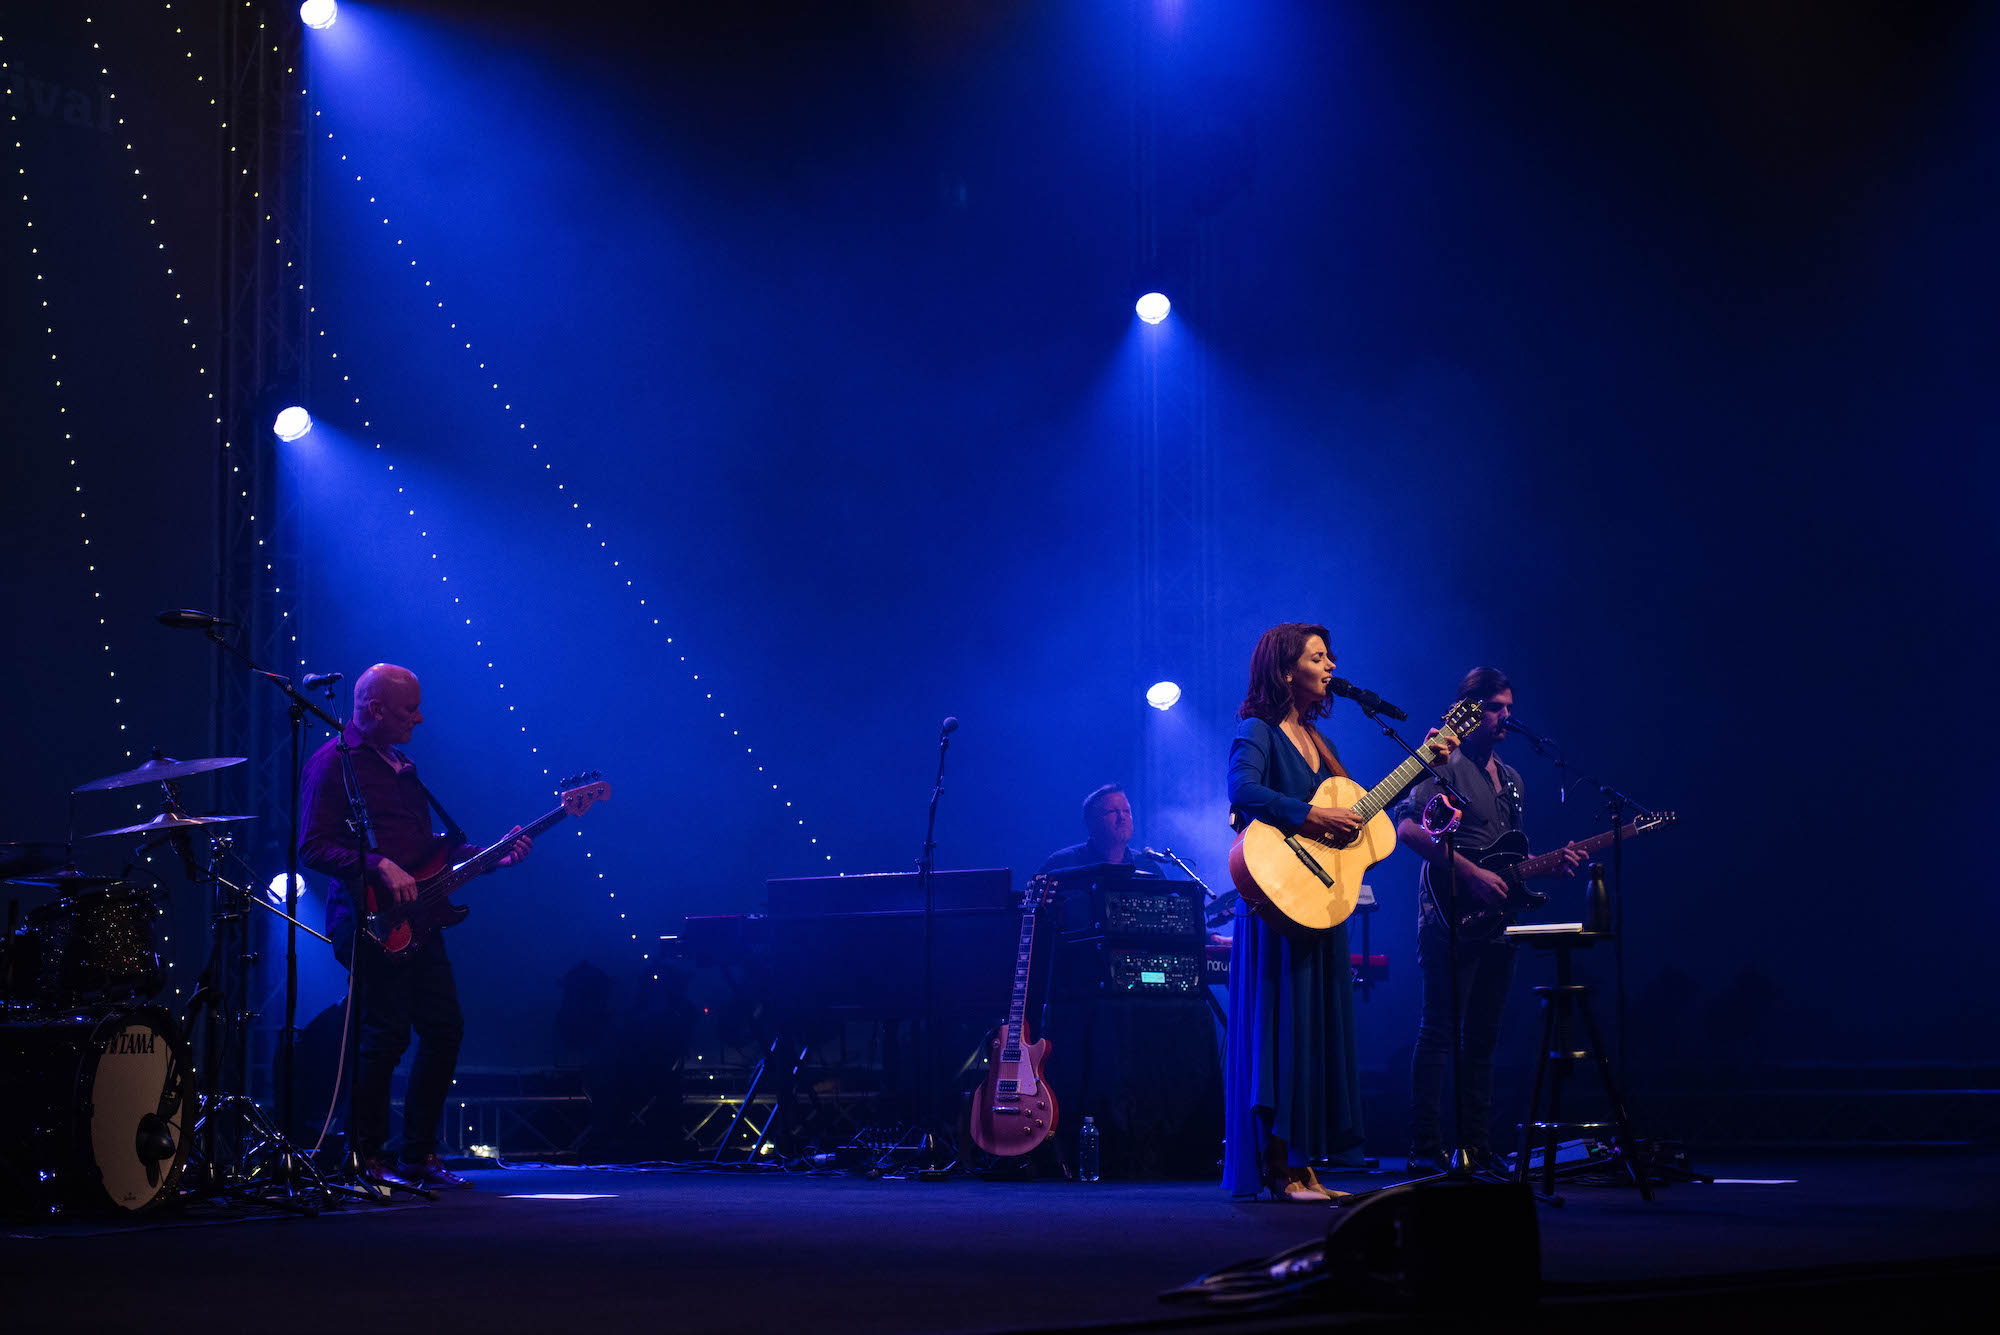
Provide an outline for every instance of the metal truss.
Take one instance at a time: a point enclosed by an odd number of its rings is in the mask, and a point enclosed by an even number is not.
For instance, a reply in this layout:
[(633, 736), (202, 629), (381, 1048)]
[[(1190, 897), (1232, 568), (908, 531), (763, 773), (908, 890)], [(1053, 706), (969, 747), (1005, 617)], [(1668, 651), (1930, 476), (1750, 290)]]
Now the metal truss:
[[(1213, 620), (1214, 470), (1210, 415), (1208, 355), (1201, 337), (1142, 337), (1158, 331), (1141, 331), (1143, 347), (1138, 362), (1130, 465), (1138, 501), (1133, 556), (1135, 680), (1142, 688), (1160, 674), (1170, 675), (1190, 699), (1212, 707), (1218, 676)], [(1133, 6), (1132, 66), (1133, 296), (1150, 288), (1166, 291), (1179, 310), (1200, 315), (1208, 310), (1217, 229), (1179, 179), (1177, 189), (1162, 188), (1163, 83), (1149, 6)], [(1148, 728), (1143, 760), (1145, 799), (1150, 807), (1185, 800), (1185, 757), (1166, 754)]]
[[(282, 480), (270, 421), (278, 402), (307, 390), (309, 318), (310, 138), (305, 94), (303, 27), (295, 6), (278, 0), (249, 0), (224, 6), (220, 59), (221, 110), (218, 269), (220, 308), (216, 474), (216, 611), (237, 625), (243, 648), (257, 662), (287, 675), (297, 672), (302, 591), (298, 499)], [(239, 842), (257, 891), (284, 866), (293, 778), (284, 699), (267, 683), (253, 679), (238, 659), (217, 653), (211, 720), (216, 754), (246, 756), (243, 770), (223, 772), (225, 803), (258, 817)], [(279, 1015), (269, 1015), (254, 1041), (260, 1077), (266, 1069)]]

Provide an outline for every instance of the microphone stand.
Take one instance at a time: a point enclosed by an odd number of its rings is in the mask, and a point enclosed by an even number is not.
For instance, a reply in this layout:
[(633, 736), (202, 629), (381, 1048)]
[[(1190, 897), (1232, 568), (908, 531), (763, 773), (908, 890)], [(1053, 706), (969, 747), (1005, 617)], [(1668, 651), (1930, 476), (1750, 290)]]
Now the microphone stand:
[[(1627, 990), (1624, 957), (1622, 851), (1627, 816), (1651, 816), (1653, 811), (1621, 791), (1586, 773), (1577, 773), (1575, 781), (1596, 787), (1606, 803), (1612, 850), (1610, 884), (1612, 904), (1612, 938), (1615, 1004), (1616, 1074), (1620, 1087), (1626, 1087), (1627, 1016)], [(1571, 770), (1575, 768), (1563, 755), (1560, 745), (1552, 738), (1543, 737), (1517, 727), (1513, 731), (1524, 738), (1537, 755), (1546, 758), (1549, 751), (1556, 752), (1552, 764), (1560, 774), (1559, 802), (1566, 801), (1566, 791), (1572, 781)]]
[(289, 678), (266, 668), (222, 635), (218, 625), (204, 627), (204, 634), (213, 644), (244, 662), (252, 673), (272, 682), (287, 697), (290, 738), (291, 778), (285, 879), (286, 957), (286, 985), (284, 1018), (279, 1039), (278, 1122), (288, 1136), (295, 1130), (294, 1118), (296, 1023), (298, 992), (297, 922), (299, 873), (298, 848), (301, 819), (304, 717), (309, 711), (337, 735), (343, 731), (343, 722), (317, 705), (298, 690)]
[(344, 1133), (345, 1147), (341, 1169), (342, 1184), (357, 1197), (387, 1204), (399, 1190), (434, 1202), (436, 1193), (413, 1185), (374, 1181), (365, 1174), (354, 1137), (354, 1111), (360, 1079), (360, 1026), (367, 990), (362, 953), (368, 944), (362, 927), (367, 909), (367, 856), (372, 852), (379, 853), (379, 843), (371, 814), (353, 768), (352, 750), (342, 729), (335, 745), (353, 818), (357, 871), (350, 903), (348, 968), (350, 976), (350, 1001), (343, 1041), (354, 1062), (354, 1070), (348, 1075)]
[(940, 731), (937, 774), (928, 807), (925, 843), (919, 862), (919, 878), (924, 907), (923, 942), (923, 1010), (920, 1059), (918, 1065), (919, 1091), (917, 1104), (923, 1120), (919, 1175), (926, 1180), (941, 1180), (956, 1167), (956, 1154), (946, 1161), (936, 1133), (940, 1122), (936, 1084), (935, 913), (935, 824), (942, 791), (946, 758), (956, 719), (950, 719)]
[[(1445, 1172), (1396, 1184), (1406, 1186), (1445, 1180), (1462, 1181), (1475, 1179), (1499, 1182), (1504, 1180), (1475, 1166), (1464, 1143), (1463, 1045), (1462, 1041), (1463, 1007), (1458, 967), (1460, 943), (1458, 912), (1458, 872), (1454, 822), (1442, 833), (1446, 856), (1446, 902), (1444, 915), (1447, 925), (1452, 1037), (1451, 1068), (1454, 1092), (1454, 1147)], [(1467, 805), (1465, 797), (1441, 772), (1383, 719), (1380, 701), (1355, 700), (1364, 713), (1388, 737), (1421, 765), (1428, 776), (1463, 810)], [(1375, 1192), (1353, 1192), (1343, 1204), (1351, 1207)], [(1438, 907), (1433, 893), (1433, 908)]]

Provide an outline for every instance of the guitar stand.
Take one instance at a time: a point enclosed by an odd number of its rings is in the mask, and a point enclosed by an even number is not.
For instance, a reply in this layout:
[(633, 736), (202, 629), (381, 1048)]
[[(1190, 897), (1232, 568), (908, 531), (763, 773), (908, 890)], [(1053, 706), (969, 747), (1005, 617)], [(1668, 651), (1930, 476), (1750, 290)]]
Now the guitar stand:
[[(789, 1048), (786, 1035), (782, 1033), (773, 1039), (767, 1052), (757, 1065), (739, 1107), (712, 1156), (712, 1162), (723, 1163), (737, 1132), (750, 1118), (752, 1104), (758, 1098), (768, 1074), (785, 1060), (781, 1054)], [(754, 1140), (744, 1152), (744, 1164), (755, 1163), (762, 1152), (780, 1115), (791, 1103), (810, 1050), (809, 1046), (802, 1043), (791, 1061), (788, 1074), (772, 1095), (772, 1108), (762, 1124), (757, 1126)]]
[[(1531, 1141), (1542, 1141), (1541, 1186), (1538, 1197), (1560, 1207), (1562, 1199), (1555, 1195), (1557, 1146), (1564, 1132), (1584, 1134), (1612, 1132), (1618, 1159), (1645, 1201), (1653, 1200), (1648, 1171), (1642, 1166), (1625, 1101), (1607, 1056), (1589, 1002), (1591, 987), (1574, 981), (1572, 952), (1596, 941), (1594, 932), (1532, 933), (1518, 938), (1555, 954), (1555, 984), (1534, 987), (1542, 1009), (1541, 1039), (1528, 1113), (1521, 1126), (1512, 1182), (1529, 1182)], [(1579, 1060), (1594, 1060), (1613, 1119), (1611, 1123), (1564, 1121), (1561, 1114), (1563, 1085)], [(1574, 1024), (1580, 1017), (1589, 1046), (1577, 1048)], [(1540, 1116), (1545, 1081), (1548, 1092), (1546, 1116)]]

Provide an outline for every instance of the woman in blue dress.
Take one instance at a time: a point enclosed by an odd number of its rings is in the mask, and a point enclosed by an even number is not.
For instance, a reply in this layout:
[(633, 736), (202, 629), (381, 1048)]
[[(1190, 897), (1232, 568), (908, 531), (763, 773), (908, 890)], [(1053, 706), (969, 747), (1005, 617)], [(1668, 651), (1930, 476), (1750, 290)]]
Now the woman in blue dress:
[[(1275, 1199), (1324, 1202), (1338, 1195), (1322, 1186), (1310, 1166), (1360, 1148), (1363, 1136), (1348, 939), (1345, 924), (1321, 932), (1280, 930), (1254, 913), (1238, 913), (1230, 959), (1226, 1081), (1225, 1187), (1235, 1196), (1250, 1197), (1267, 1188)], [(1239, 830), (1251, 819), (1344, 844), (1362, 824), (1350, 809), (1312, 806), (1310, 799), (1326, 778), (1347, 772), (1312, 722), (1326, 711), (1335, 662), (1324, 626), (1289, 622), (1262, 634), (1251, 659), (1250, 680), (1229, 754), (1229, 792), (1233, 821)]]

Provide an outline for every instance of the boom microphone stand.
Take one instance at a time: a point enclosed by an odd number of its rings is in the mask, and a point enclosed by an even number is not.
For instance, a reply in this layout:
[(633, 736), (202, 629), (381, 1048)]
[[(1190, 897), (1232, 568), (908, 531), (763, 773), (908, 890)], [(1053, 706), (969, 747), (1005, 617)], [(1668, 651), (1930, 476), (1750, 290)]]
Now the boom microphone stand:
[[(1455, 838), (1459, 812), (1467, 806), (1464, 795), (1380, 716), (1386, 710), (1379, 699), (1358, 699), (1354, 701), (1381, 732), (1417, 761), (1449, 800), (1457, 804), (1457, 810), (1434, 838), (1441, 834), (1446, 852), (1446, 892), (1443, 910), (1447, 928), (1452, 1034), (1451, 1064), (1454, 1108), (1454, 1144), (1446, 1172), (1412, 1180), (1397, 1185), (1415, 1185), (1441, 1180), (1498, 1182), (1504, 1180), (1474, 1165), (1465, 1143), (1465, 1117), (1463, 1077), (1463, 1006), (1458, 967), (1460, 947), (1457, 858)], [(1374, 1193), (1360, 1192), (1351, 1194), (1344, 1203), (1352, 1205)]]
[[(1616, 1074), (1621, 1087), (1627, 1082), (1626, 974), (1624, 962), (1622, 847), (1627, 816), (1646, 817), (1655, 812), (1617, 789), (1586, 773), (1575, 774), (1574, 780), (1596, 788), (1605, 801), (1612, 848), (1610, 883), (1612, 910), (1614, 992), (1615, 996)], [(1537, 755), (1547, 758), (1550, 751), (1555, 753), (1551, 762), (1560, 775), (1559, 802), (1566, 802), (1567, 788), (1571, 785), (1573, 765), (1566, 758), (1556, 740), (1540, 735), (1510, 721), (1509, 730), (1522, 736)]]
[[(192, 617), (208, 622), (201, 627), (211, 643), (245, 663), (252, 673), (274, 683), (288, 699), (291, 765), (290, 809), (286, 853), (286, 896), (284, 914), (288, 921), (286, 948), (286, 988), (284, 1020), (280, 1035), (278, 1090), (279, 1124), (289, 1136), (295, 1129), (293, 1119), (295, 1036), (298, 995), (297, 930), (299, 869), (297, 850), (301, 820), (301, 792), (305, 715), (309, 712), (337, 735), (342, 731), (343, 722), (311, 701), (294, 686), (291, 679), (262, 666), (238, 645), (230, 642), (220, 631), (228, 622), (198, 614), (160, 614), (161, 623), (186, 626), (198, 624)], [(323, 679), (330, 699), (338, 674)], [(309, 676), (306, 683), (313, 686), (315, 679)]]
[(336, 746), (350, 807), (354, 815), (353, 828), (358, 868), (350, 904), (348, 969), (350, 978), (350, 997), (344, 1037), (345, 1051), (352, 1054), (356, 1068), (348, 1077), (344, 1133), (345, 1147), (340, 1173), (341, 1182), (352, 1194), (381, 1203), (390, 1202), (396, 1190), (434, 1201), (436, 1193), (408, 1184), (374, 1181), (366, 1175), (354, 1138), (354, 1111), (360, 1079), (360, 1021), (367, 989), (363, 956), (368, 940), (362, 928), (367, 909), (366, 871), (368, 855), (380, 849), (368, 806), (353, 769), (352, 752), (342, 727)]

